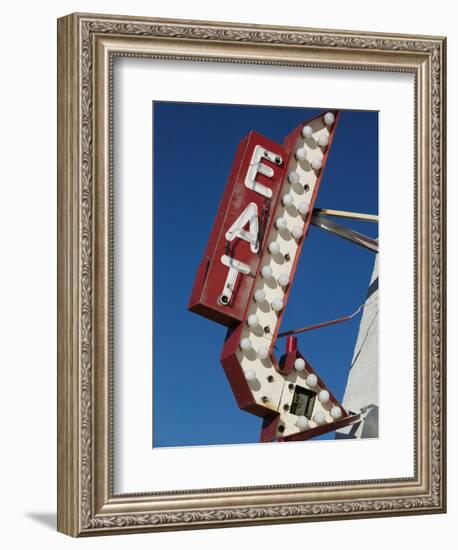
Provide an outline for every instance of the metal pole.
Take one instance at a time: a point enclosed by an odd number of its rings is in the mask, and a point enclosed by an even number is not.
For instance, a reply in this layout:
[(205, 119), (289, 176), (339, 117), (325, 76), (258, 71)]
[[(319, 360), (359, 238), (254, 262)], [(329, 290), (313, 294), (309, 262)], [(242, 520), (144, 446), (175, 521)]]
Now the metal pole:
[(372, 222), (378, 223), (379, 220), (378, 215), (363, 213), (345, 211), (319, 208), (315, 208), (313, 211), (314, 214), (321, 215), (325, 215), (350, 219)]
[(352, 230), (333, 221), (323, 216), (314, 213), (310, 222), (317, 227), (332, 233), (372, 251), (378, 253), (378, 241)]

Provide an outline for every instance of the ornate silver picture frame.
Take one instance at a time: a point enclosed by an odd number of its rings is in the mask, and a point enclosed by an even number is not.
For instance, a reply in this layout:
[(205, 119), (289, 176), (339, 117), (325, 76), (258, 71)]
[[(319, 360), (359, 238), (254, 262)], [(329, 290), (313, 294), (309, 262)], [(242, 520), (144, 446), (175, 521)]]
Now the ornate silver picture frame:
[[(445, 386), (445, 81), (446, 42), (444, 37), (396, 35), (346, 31), (86, 14), (73, 14), (58, 20), (58, 510), (58, 530), (74, 537), (135, 532), (208, 528), (414, 514), (443, 513), (446, 505)], [(114, 492), (113, 386), (114, 382), (113, 283), (114, 271), (113, 242), (116, 220), (113, 210), (113, 61), (120, 57), (295, 67), (401, 73), (410, 73), (415, 80), (414, 159), (414, 286), (414, 475), (408, 478), (337, 481), (295, 484), (146, 492), (121, 494)]]

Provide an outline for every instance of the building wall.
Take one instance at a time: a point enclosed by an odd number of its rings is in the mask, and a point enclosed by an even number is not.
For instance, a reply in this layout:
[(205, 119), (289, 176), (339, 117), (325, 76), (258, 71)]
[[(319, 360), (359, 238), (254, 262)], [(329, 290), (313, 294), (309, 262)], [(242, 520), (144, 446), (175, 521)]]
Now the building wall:
[(338, 431), (336, 438), (345, 438), (378, 437), (379, 377), (378, 369), (379, 337), (378, 331), (379, 291), (378, 264), (378, 255), (375, 256), (374, 268), (368, 289), (365, 305), (361, 319), (357, 340), (349, 372), (347, 385), (342, 403), (346, 409), (354, 412), (365, 411), (366, 415), (363, 421), (357, 425), (345, 427)]

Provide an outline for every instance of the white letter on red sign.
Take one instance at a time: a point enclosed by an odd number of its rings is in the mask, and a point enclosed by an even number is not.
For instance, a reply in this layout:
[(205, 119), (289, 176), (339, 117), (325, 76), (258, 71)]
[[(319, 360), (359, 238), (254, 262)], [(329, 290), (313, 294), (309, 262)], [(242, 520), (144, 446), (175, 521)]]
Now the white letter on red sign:
[(259, 145), (254, 148), (251, 161), (245, 179), (245, 186), (250, 189), (267, 198), (271, 198), (273, 193), (271, 189), (256, 181), (257, 174), (260, 173), (270, 178), (274, 175), (273, 168), (261, 162), (262, 157), (278, 165), (282, 165), (282, 158), (278, 155), (270, 151)]
[(222, 294), (219, 299), (222, 305), (228, 305), (232, 296), (233, 290), (237, 281), (238, 273), (241, 273), (247, 275), (250, 273), (250, 267), (243, 263), (237, 260), (226, 255), (221, 256), (221, 263), (229, 268), (228, 274), (225, 283)]
[[(225, 234), (226, 240), (230, 242), (237, 238), (244, 240), (250, 244), (250, 248), (253, 253), (257, 253), (259, 246), (258, 237), (259, 239), (259, 230), (258, 209), (256, 203), (250, 203), (230, 227)], [(250, 274), (250, 268), (245, 264), (237, 260), (226, 255), (221, 256), (221, 262), (230, 268), (224, 286), (223, 291), (219, 299), (221, 304), (228, 305), (232, 296), (233, 290), (237, 281), (238, 273), (246, 274)], [(248, 224), (249, 230), (243, 228)]]
[[(258, 211), (256, 203), (250, 203), (237, 219), (226, 232), (226, 240), (230, 242), (237, 238), (242, 239), (249, 243), (252, 252), (257, 253), (259, 247), (258, 238), (259, 230)], [(249, 224), (249, 231), (245, 230), (243, 226)]]

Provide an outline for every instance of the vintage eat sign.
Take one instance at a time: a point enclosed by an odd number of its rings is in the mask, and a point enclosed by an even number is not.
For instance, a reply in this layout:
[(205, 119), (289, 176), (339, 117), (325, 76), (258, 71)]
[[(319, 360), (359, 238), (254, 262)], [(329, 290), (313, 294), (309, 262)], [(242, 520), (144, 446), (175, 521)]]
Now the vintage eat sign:
[(288, 339), (286, 355), (277, 360), (274, 348), (304, 240), (307, 235), (317, 195), (339, 117), (338, 110), (324, 113), (298, 126), (285, 139), (281, 146), (252, 130), (239, 144), (203, 259), (198, 269), (189, 305), (190, 310), (229, 327), (221, 356), (221, 361), (240, 408), (264, 418), (261, 441), (304, 439), (336, 429), (356, 420), (360, 416), (350, 414), (340, 405), (303, 356), (296, 350), (296, 338)]
[(278, 201), (286, 170), (288, 152), (286, 148), (253, 131), (239, 143), (233, 164), (203, 259), (199, 266), (189, 306), (190, 310), (223, 324), (232, 326), (242, 320), (252, 290), (255, 274), (257, 273), (274, 206)]

